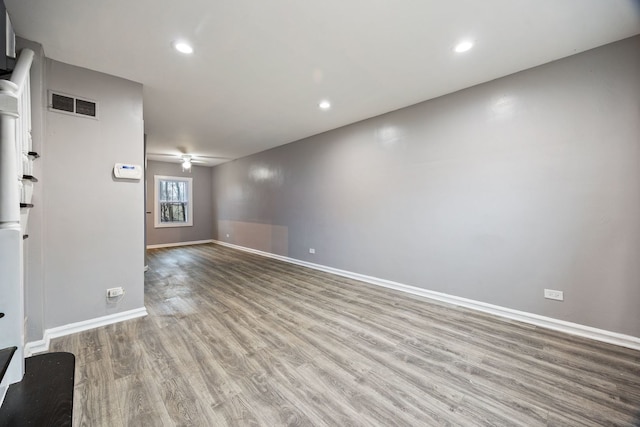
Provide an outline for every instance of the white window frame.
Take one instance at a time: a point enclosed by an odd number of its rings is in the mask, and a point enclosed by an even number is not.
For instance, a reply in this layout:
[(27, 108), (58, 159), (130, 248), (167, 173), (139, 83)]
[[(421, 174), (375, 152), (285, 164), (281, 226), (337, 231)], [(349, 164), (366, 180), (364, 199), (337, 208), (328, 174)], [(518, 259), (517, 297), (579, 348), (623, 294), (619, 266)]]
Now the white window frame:
[[(170, 176), (154, 175), (154, 207), (155, 211), (154, 220), (154, 228), (180, 227), (193, 226), (193, 179), (190, 177), (182, 177)], [(159, 197), (160, 181), (178, 181), (187, 182), (187, 188), (188, 198), (187, 203), (186, 222), (177, 222), (163, 223), (160, 219), (160, 202)]]

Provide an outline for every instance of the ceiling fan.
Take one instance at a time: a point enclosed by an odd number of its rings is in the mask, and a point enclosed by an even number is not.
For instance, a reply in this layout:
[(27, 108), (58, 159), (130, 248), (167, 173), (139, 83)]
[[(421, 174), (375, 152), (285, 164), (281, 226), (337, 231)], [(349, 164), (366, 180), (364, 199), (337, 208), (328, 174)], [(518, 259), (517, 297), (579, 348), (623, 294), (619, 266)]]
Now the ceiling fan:
[(199, 164), (210, 165), (213, 161), (228, 160), (232, 160), (232, 158), (227, 157), (198, 155), (182, 153), (178, 154), (154, 153), (147, 153), (147, 158), (151, 160), (167, 161), (172, 162), (181, 162), (183, 170), (189, 170), (193, 164)]

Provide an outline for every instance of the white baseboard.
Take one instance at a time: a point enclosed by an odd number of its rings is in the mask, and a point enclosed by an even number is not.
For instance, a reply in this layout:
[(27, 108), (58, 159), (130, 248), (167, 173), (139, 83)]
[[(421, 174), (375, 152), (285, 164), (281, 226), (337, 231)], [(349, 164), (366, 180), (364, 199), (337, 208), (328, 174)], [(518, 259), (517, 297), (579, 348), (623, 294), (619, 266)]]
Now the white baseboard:
[(25, 346), (25, 357), (39, 353), (48, 351), (51, 339), (87, 330), (120, 322), (140, 317), (146, 316), (147, 312), (145, 307), (140, 308), (88, 320), (65, 325), (45, 330), (43, 340), (28, 342)]
[(24, 348), (24, 353), (25, 357), (29, 357), (36, 354), (41, 353), (48, 351), (50, 342), (50, 337), (47, 336), (47, 331), (45, 331), (44, 336), (42, 340), (27, 342)]
[(578, 324), (535, 314), (512, 309), (443, 293), (428, 290), (387, 280), (308, 262), (216, 240), (213, 243), (251, 253), (314, 269), (361, 281), (371, 284), (404, 292), (423, 297), (483, 312), (537, 326), (628, 348), (640, 350), (640, 338)]
[(163, 248), (170, 247), (184, 246), (193, 245), (205, 244), (214, 242), (214, 240), (210, 239), (206, 240), (192, 241), (185, 242), (181, 242), (171, 243), (161, 244), (147, 245), (146, 248), (149, 249)]

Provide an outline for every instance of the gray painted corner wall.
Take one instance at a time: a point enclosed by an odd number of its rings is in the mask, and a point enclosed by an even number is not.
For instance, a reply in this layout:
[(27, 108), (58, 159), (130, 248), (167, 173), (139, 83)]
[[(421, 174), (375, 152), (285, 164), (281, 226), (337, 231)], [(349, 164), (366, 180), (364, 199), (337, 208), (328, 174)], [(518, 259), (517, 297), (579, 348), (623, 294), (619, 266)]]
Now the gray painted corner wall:
[[(144, 235), (144, 181), (115, 180), (112, 173), (115, 162), (143, 165), (143, 113), (142, 84), (47, 59), (46, 64), (46, 89), (53, 90), (97, 101), (99, 120), (78, 117), (47, 110), (46, 103), (42, 105), (46, 120), (46, 135), (42, 159), (45, 177), (41, 182), (44, 198), (44, 228), (43, 232), (45, 329), (144, 307)], [(120, 301), (113, 303), (106, 301), (106, 288), (124, 286), (126, 293)]]
[[(634, 37), (481, 85), (215, 167), (213, 171), (215, 239), (440, 292), (616, 332), (640, 337), (640, 133), (640, 37)], [(564, 303), (543, 299), (544, 288), (564, 291)]]
[[(169, 244), (174, 243), (208, 240), (212, 239), (213, 233), (213, 226), (210, 215), (213, 210), (212, 195), (212, 171), (210, 167), (198, 166), (192, 166), (191, 172), (183, 172), (180, 164), (148, 160), (146, 174), (147, 182), (147, 213), (146, 229), (147, 233), (147, 245)], [(154, 218), (156, 211), (154, 200), (154, 175), (168, 176), (189, 177), (193, 178), (193, 226), (184, 227), (154, 228)]]

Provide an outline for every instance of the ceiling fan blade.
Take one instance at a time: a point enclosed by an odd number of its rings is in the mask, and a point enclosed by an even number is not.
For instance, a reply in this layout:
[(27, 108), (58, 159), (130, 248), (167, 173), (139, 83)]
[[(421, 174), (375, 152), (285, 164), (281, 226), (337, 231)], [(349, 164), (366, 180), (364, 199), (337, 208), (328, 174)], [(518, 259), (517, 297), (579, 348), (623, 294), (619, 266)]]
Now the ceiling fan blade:
[(149, 156), (159, 156), (166, 157), (181, 158), (182, 155), (171, 154), (161, 153), (155, 153), (147, 152), (146, 155)]
[(185, 154), (174, 154), (160, 153), (156, 153), (148, 152), (147, 155), (149, 156), (153, 156), (172, 157), (178, 159), (180, 159), (187, 155), (190, 155), (192, 159), (210, 159), (229, 160), (233, 158), (221, 156), (216, 156)]
[(165, 161), (164, 158), (167, 161), (177, 163), (184, 162), (185, 158), (189, 157), (190, 162), (193, 164), (199, 164), (203, 165), (210, 166), (226, 161), (233, 160), (232, 158), (228, 157), (217, 156), (197, 155), (188, 154), (184, 153), (178, 154), (158, 153), (148, 152), (147, 156), (150, 160)]
[(215, 156), (197, 155), (193, 155), (193, 158), (198, 159), (205, 159), (224, 160), (230, 160), (233, 158), (220, 156)]

